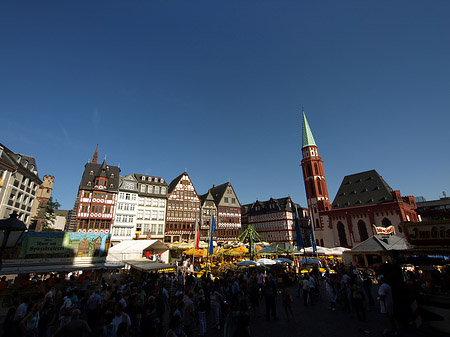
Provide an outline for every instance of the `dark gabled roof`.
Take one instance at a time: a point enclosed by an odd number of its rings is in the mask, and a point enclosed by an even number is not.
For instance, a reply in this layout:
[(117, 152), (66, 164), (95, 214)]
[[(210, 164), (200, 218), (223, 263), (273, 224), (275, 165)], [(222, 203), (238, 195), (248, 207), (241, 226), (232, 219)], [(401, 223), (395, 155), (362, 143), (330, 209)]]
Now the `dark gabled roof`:
[(371, 170), (347, 176), (345, 176), (332, 204), (332, 209), (346, 208), (360, 206), (373, 205), (388, 202), (392, 202), (393, 198), (391, 194), (392, 189), (375, 170)]
[(228, 186), (230, 186), (232, 185), (228, 182), (217, 186), (212, 187), (214, 188), (209, 189), (209, 191), (212, 195), (217, 206), (218, 203), (219, 204), (222, 198), (226, 191)]
[[(289, 211), (289, 212), (293, 211), (291, 204), (292, 201), (290, 197), (281, 198), (277, 199), (272, 198), (266, 201), (258, 201), (258, 200), (254, 203), (241, 206), (247, 210), (247, 213), (263, 213), (277, 211)], [(293, 203), (297, 207), (297, 211), (302, 210), (302, 207), (298, 204)], [(255, 206), (257, 205), (261, 206), (261, 209), (258, 211), (256, 211)], [(272, 204), (276, 206), (273, 208), (269, 208)], [(301, 216), (301, 212), (298, 212), (300, 218)]]
[(185, 174), (188, 175), (186, 174), (188, 173), (184, 172), (172, 180), (170, 184), (169, 183), (168, 192), (170, 194), (172, 192), (177, 185), (181, 179)]
[[(0, 159), (4, 164), (11, 168), (20, 172), (29, 178), (33, 179), (37, 184), (41, 184), (42, 182), (38, 176), (36, 162), (34, 157), (24, 155), (15, 153), (5, 146), (0, 143), (0, 145), (3, 149)], [(33, 171), (29, 169), (32, 164), (34, 167)], [(18, 159), (20, 155), (20, 163)], [(25, 162), (28, 162), (27, 166)]]
[(214, 199), (210, 191), (210, 189), (207, 193), (199, 196), (201, 203), (202, 207), (206, 201), (210, 201), (214, 202)]
[[(119, 186), (120, 178), (120, 168), (116, 166), (107, 166), (105, 160), (102, 164), (88, 163), (85, 166), (85, 168), (80, 185), (80, 189), (86, 189), (90, 190), (94, 189), (95, 177), (108, 177), (108, 183), (107, 188), (103, 189), (106, 191), (117, 191)], [(90, 175), (91, 170), (94, 174)], [(87, 184), (90, 182), (90, 185)]]
[(372, 252), (380, 251), (401, 250), (410, 249), (411, 247), (404, 238), (394, 235), (390, 236), (374, 235), (351, 249), (352, 252), (357, 251), (374, 251)]

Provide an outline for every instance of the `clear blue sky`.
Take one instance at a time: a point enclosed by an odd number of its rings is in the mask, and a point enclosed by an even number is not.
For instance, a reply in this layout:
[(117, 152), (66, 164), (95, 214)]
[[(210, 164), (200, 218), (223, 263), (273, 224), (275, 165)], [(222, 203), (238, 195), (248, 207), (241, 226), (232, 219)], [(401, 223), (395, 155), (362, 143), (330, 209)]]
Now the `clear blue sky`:
[(0, 6), (0, 90), (1, 142), (14, 151), (36, 157), (40, 177), (46, 174), (55, 175), (54, 196), (66, 210), (72, 208), (84, 166), (99, 143), (99, 159), (106, 157), (110, 165), (120, 164), (122, 174), (139, 173), (161, 176), (169, 181), (187, 169), (198, 193), (203, 194), (213, 185), (231, 181), (242, 204), (288, 195), (305, 207), (306, 201), (301, 171), (301, 109), (303, 105), (323, 160), (331, 201), (345, 175), (376, 169), (394, 189), (400, 189), (403, 195), (422, 195), (429, 199), (439, 198), (444, 190), (450, 193), (449, 144), (450, 96), (450, 1), (334, 1), (233, 0), (221, 1), (151, 0), (58, 1), (1, 1)]

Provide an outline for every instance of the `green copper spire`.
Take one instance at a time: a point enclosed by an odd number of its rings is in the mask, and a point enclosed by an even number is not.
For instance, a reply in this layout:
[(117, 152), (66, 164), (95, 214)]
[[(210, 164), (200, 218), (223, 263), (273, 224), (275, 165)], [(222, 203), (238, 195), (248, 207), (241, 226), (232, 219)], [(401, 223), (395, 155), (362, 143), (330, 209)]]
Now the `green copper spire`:
[(316, 144), (307, 120), (304, 112), (302, 108), (303, 118), (302, 137), (302, 148), (304, 148), (310, 146), (316, 146)]

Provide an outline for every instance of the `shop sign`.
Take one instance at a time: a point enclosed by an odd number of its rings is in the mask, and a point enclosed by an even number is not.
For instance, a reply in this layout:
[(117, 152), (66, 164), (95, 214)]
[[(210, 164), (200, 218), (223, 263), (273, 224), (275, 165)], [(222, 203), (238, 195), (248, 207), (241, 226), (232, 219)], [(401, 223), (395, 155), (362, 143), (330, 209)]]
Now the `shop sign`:
[(59, 232), (26, 232), (16, 247), (16, 255), (10, 258), (33, 259), (65, 258), (78, 257), (105, 257), (110, 244), (110, 234), (98, 233)]
[(404, 231), (404, 233), (408, 242), (414, 245), (450, 245), (450, 222), (404, 222), (400, 224)]
[(376, 234), (381, 235), (395, 235), (395, 227), (391, 225), (392, 226), (384, 227), (378, 227), (374, 225), (374, 227)]

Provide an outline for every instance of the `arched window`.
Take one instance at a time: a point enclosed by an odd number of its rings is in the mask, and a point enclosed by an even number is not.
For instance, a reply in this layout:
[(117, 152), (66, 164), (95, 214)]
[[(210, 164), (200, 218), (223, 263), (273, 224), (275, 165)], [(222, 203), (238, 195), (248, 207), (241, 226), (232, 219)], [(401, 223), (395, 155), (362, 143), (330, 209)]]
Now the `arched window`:
[(339, 221), (337, 224), (337, 228), (340, 244), (340, 246), (344, 247), (348, 246), (345, 230), (343, 223)]
[(315, 173), (316, 175), (320, 175), (318, 168), (318, 167), (317, 163), (314, 163)]
[(391, 221), (387, 218), (384, 218), (382, 221), (382, 226), (386, 228), (392, 225)]
[(316, 196), (316, 191), (315, 189), (314, 182), (312, 179), (310, 182), (311, 194), (311, 196), (314, 197)]
[(324, 241), (322, 238), (320, 241), (320, 244), (323, 248), (324, 246)]
[(309, 164), (308, 162), (307, 167), (308, 176), (313, 176), (311, 166), (310, 162)]
[(321, 181), (322, 180), (318, 179), (317, 180), (318, 194), (321, 195), (322, 195)]
[(360, 240), (363, 241), (367, 240), (369, 236), (368, 235), (367, 229), (366, 225), (364, 221), (360, 220), (358, 223), (358, 228), (360, 236)]
[(315, 221), (315, 227), (318, 228), (320, 227), (319, 221), (317, 218)]

